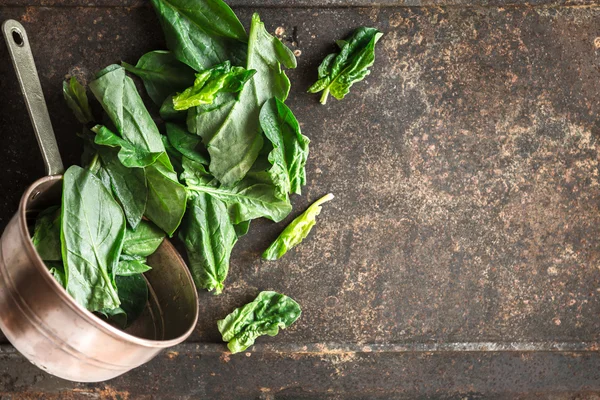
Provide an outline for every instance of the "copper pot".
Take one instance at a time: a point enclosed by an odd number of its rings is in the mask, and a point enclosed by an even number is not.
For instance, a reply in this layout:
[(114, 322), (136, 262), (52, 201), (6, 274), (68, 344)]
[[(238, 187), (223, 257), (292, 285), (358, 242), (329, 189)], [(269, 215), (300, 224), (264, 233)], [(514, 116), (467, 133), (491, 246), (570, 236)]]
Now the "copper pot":
[(60, 204), (63, 168), (25, 29), (18, 21), (8, 20), (1, 25), (49, 176), (39, 179), (26, 190), (20, 202), (18, 210), (5, 229), (0, 240), (0, 327), (10, 342), (32, 363), (51, 374), (69, 380), (83, 382), (95, 382), (111, 379), (147, 362), (162, 350), (180, 343), (191, 334), (198, 320), (198, 295), (187, 266), (167, 239), (148, 260), (153, 269), (145, 274), (149, 288), (149, 300), (142, 316), (125, 332), (105, 322), (75, 302), (50, 273), (33, 246), (28, 226), (39, 212), (51, 204)]

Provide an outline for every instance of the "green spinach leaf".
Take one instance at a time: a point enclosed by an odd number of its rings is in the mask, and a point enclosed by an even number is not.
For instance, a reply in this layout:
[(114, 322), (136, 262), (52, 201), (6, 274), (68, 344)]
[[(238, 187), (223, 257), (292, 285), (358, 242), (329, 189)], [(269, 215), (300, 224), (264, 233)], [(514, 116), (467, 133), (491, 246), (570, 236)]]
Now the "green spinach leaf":
[(170, 144), (180, 153), (190, 159), (200, 163), (207, 164), (209, 163), (206, 149), (202, 143), (201, 138), (196, 135), (190, 134), (183, 128), (176, 124), (167, 121), (166, 126), (166, 131)]
[(169, 95), (164, 101), (161, 106), (159, 112), (160, 117), (165, 121), (178, 121), (185, 122), (187, 118), (188, 112), (186, 111), (179, 111), (174, 109), (173, 99), (175, 95)]
[(245, 83), (257, 72), (253, 70), (247, 70), (242, 67), (232, 67), (229, 61), (220, 64), (196, 74), (196, 78), (192, 86), (173, 97), (173, 106), (174, 110), (186, 110), (192, 107), (201, 105), (212, 104), (219, 93), (236, 93), (243, 89)]
[(216, 294), (220, 294), (229, 269), (229, 262), (232, 249), (237, 239), (236, 231), (228, 216), (226, 205), (220, 200), (205, 193), (200, 193), (190, 200), (189, 208), (181, 228), (179, 236), (186, 248), (190, 264), (190, 269), (196, 285), (210, 291), (214, 290)]
[(149, 152), (133, 145), (132, 144), (116, 135), (104, 126), (98, 125), (91, 129), (96, 135), (94, 139), (94, 143), (99, 145), (111, 147), (119, 149), (118, 153), (118, 157), (123, 166), (130, 168), (136, 168), (145, 167), (154, 163), (164, 152)]
[(276, 222), (280, 221), (288, 215), (292, 208), (288, 198), (284, 199), (279, 197), (277, 189), (273, 185), (267, 173), (249, 173), (244, 179), (234, 186), (230, 187), (221, 186), (217, 187), (211, 182), (207, 183), (201, 180), (192, 181), (184, 171), (183, 177), (190, 191), (197, 193), (205, 193), (222, 201), (227, 204), (232, 222), (236, 224), (256, 218), (265, 217)]
[(58, 283), (64, 288), (66, 287), (66, 280), (64, 268), (62, 262), (58, 261), (45, 261), (46, 266), (49, 268), (49, 271)]
[(271, 291), (264, 291), (259, 294), (255, 300), (240, 308), (236, 309), (225, 318), (217, 322), (218, 328), (222, 336), (223, 341), (228, 342), (228, 348), (233, 353), (237, 353), (245, 350), (254, 344), (256, 338), (262, 335), (276, 336), (280, 330), (288, 327), (296, 321), (301, 315), (301, 309), (298, 303), (287, 296)]
[(179, 225), (185, 212), (187, 199), (187, 193), (185, 187), (178, 182), (176, 175), (173, 179), (172, 171), (172, 167), (169, 160), (167, 166), (159, 161), (145, 168), (148, 190), (148, 199), (145, 214), (149, 219), (162, 229), (171, 237)]
[(263, 105), (260, 115), (260, 123), (265, 135), (272, 144), (273, 148), (268, 157), (272, 165), (269, 173), (275, 185), (279, 190), (282, 196), (292, 193), (301, 194), (301, 188), (306, 182), (305, 166), (308, 155), (309, 139), (301, 133), (299, 124), (289, 108), (277, 98), (272, 98)]
[(194, 70), (177, 60), (171, 52), (158, 50), (159, 51), (152, 51), (143, 55), (135, 66), (122, 62), (121, 64), (127, 71), (136, 75), (142, 79), (147, 92), (149, 96), (156, 105), (161, 106), (166, 97), (177, 91), (180, 91), (190, 86), (194, 80)]
[(151, 0), (164, 32), (168, 48), (172, 51), (177, 59), (198, 71), (204, 70), (227, 60), (232, 60), (237, 64), (241, 64), (244, 59), (244, 44), (247, 40), (247, 35), (241, 23), (227, 4), (220, 0)]
[(89, 104), (85, 87), (79, 83), (75, 77), (71, 77), (68, 83), (64, 80), (63, 85), (63, 96), (68, 106), (73, 112), (80, 123), (86, 124), (94, 120)]
[(147, 283), (142, 274), (134, 274), (136, 275), (124, 276), (116, 276), (115, 279), (121, 301), (121, 305), (120, 307), (126, 315), (126, 323), (122, 326), (125, 327), (129, 325), (142, 314), (147, 304), (148, 298), (148, 288)]
[[(152, 268), (140, 260), (120, 260), (117, 265), (113, 273), (114, 276), (129, 276), (146, 272)], [(121, 300), (122, 300), (120, 292), (119, 294)]]
[[(145, 211), (148, 197), (148, 188), (146, 182), (146, 174), (144, 168), (129, 168), (123, 165), (119, 158), (120, 153), (115, 149), (107, 147), (102, 147), (97, 150), (102, 162), (101, 176), (104, 171), (109, 179), (109, 187), (121, 204), (129, 226), (135, 229), (140, 222)], [(106, 179), (100, 178), (104, 181)]]
[(165, 150), (157, 127), (147, 110), (132, 80), (125, 73), (125, 69), (117, 65), (111, 65), (98, 73), (96, 79), (90, 83), (90, 88), (114, 124), (120, 136), (136, 148), (149, 153), (161, 153)]
[(283, 256), (286, 252), (300, 243), (310, 232), (316, 221), (316, 216), (320, 214), (322, 204), (334, 198), (333, 194), (328, 194), (321, 198), (311, 205), (308, 209), (289, 224), (263, 254), (262, 257), (267, 260), (276, 260)]
[(370, 73), (368, 68), (373, 65), (375, 58), (375, 45), (383, 34), (374, 28), (362, 27), (356, 30), (348, 40), (338, 42), (341, 52), (329, 54), (323, 61), (318, 70), (318, 81), (309, 88), (309, 93), (323, 92), (320, 102), (325, 105), (330, 92), (338, 100), (343, 99), (353, 84), (362, 80)]
[(62, 261), (60, 237), (60, 226), (61, 228), (60, 218), (61, 212), (59, 206), (52, 206), (43, 211), (38, 215), (35, 226), (32, 241), (41, 259), (45, 261)]
[(122, 252), (124, 255), (144, 257), (147, 257), (154, 253), (164, 240), (165, 233), (154, 224), (148, 221), (142, 220), (140, 224), (134, 229), (127, 228), (125, 234)]
[(110, 274), (117, 264), (120, 256), (125, 230), (125, 218), (121, 208), (99, 179), (89, 171), (72, 165), (64, 174), (61, 210), (61, 233), (62, 255), (65, 271), (67, 292), (80, 304), (91, 311), (116, 308), (121, 304), (112, 280)]
[(211, 157), (210, 172), (224, 185), (230, 186), (240, 181), (246, 174), (254, 163), (263, 145), (263, 141), (259, 118), (261, 106), (270, 98), (276, 97), (283, 101), (287, 98), (290, 86), (290, 82), (281, 67), (296, 68), (296, 60), (292, 52), (280, 41), (267, 32), (258, 15), (254, 14), (252, 19), (248, 44), (246, 70), (256, 70), (256, 73), (241, 91), (237, 100), (231, 102), (233, 95), (226, 96), (207, 112), (197, 110), (192, 114), (196, 121), (187, 124), (196, 130), (191, 131), (203, 138)]

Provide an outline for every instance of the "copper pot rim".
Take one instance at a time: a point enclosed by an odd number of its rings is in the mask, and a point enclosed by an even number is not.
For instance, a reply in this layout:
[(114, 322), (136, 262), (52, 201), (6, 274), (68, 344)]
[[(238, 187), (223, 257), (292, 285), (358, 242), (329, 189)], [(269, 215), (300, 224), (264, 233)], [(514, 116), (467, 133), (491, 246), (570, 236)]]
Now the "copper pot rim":
[[(185, 274), (190, 281), (192, 285), (196, 306), (193, 322), (187, 330), (181, 335), (175, 338), (167, 340), (154, 340), (141, 338), (127, 333), (114, 327), (93, 314), (74, 300), (50, 273), (48, 269), (35, 248), (31, 239), (26, 217), (28, 199), (41, 184), (48, 182), (62, 180), (63, 175), (53, 175), (51, 176), (46, 176), (37, 180), (26, 189), (19, 203), (18, 214), (19, 231), (23, 238), (22, 242), (25, 244), (26, 252), (33, 257), (35, 266), (38, 271), (50, 285), (55, 293), (63, 302), (67, 306), (78, 314), (82, 318), (93, 325), (97, 326), (100, 330), (116, 339), (123, 340), (147, 348), (167, 348), (178, 344), (184, 341), (192, 333), (196, 326), (199, 316), (198, 308), (199, 302), (197, 291), (190, 272), (188, 268), (183, 268)], [(179, 260), (182, 265), (186, 265), (181, 256), (169, 241), (165, 238), (165, 242)]]

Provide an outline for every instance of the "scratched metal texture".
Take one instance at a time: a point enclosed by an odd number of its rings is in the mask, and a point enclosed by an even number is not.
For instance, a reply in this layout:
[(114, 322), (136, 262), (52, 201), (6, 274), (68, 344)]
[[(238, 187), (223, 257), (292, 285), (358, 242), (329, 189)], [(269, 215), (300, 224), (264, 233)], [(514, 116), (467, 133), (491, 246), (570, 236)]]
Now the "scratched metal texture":
[[(141, 368), (106, 384), (80, 385), (57, 380), (34, 368), (7, 345), (0, 348), (0, 396), (11, 398), (111, 397), (116, 398), (357, 398), (452, 398), (456, 396), (506, 398), (593, 398), (600, 389), (600, 358), (596, 352), (600, 331), (600, 186), (598, 182), (600, 119), (600, 8), (593, 2), (536, 1), (511, 5), (501, 0), (477, 2), (445, 2), (446, 7), (400, 7), (412, 3), (355, 1), (327, 1), (265, 2), (237, 0), (231, 3), (246, 26), (253, 11), (258, 11), (270, 32), (283, 27), (282, 40), (299, 53), (297, 70), (288, 72), (293, 85), (289, 102), (311, 143), (307, 185), (301, 196), (294, 196), (292, 216), (279, 224), (257, 220), (235, 249), (225, 290), (221, 297), (200, 292), (200, 321), (190, 341)], [(78, 162), (81, 151), (76, 122), (62, 101), (61, 81), (71, 74), (88, 81), (102, 66), (123, 60), (133, 63), (145, 52), (165, 47), (153, 9), (138, 0), (0, 0), (0, 19), (20, 19), (28, 32), (65, 165)], [(43, 174), (42, 162), (3, 42), (0, 46), (0, 125), (2, 134), (0, 224), (7, 224), (25, 187)], [(275, 338), (262, 338), (252, 353), (230, 356), (220, 342), (215, 321), (267, 288), (286, 293), (303, 305), (302, 319)], [(318, 62), (335, 48), (333, 43), (359, 25), (375, 26), (386, 33), (378, 45), (376, 63), (367, 79), (353, 87), (346, 99), (322, 105), (305, 90), (315, 79)], [(259, 255), (289, 221), (327, 191), (337, 195), (324, 209), (309, 239), (278, 262), (262, 262)], [(434, 5), (436, 1), (423, 1), (413, 5)]]

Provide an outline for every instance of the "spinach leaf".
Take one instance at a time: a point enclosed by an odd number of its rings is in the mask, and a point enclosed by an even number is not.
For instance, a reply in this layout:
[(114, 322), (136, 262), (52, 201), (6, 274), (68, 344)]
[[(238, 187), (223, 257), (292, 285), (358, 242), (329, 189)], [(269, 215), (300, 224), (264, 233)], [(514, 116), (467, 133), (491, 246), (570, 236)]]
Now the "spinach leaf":
[[(120, 260), (117, 265), (113, 273), (114, 276), (129, 276), (146, 272), (152, 268), (140, 260)], [(120, 300), (122, 300), (121, 293), (119, 293)]]
[(160, 152), (149, 152), (138, 147), (121, 138), (104, 126), (96, 125), (92, 130), (96, 135), (94, 139), (94, 143), (100, 145), (116, 148), (119, 148), (118, 157), (123, 166), (131, 168), (144, 167), (152, 164), (164, 153)]
[(145, 211), (148, 197), (148, 188), (146, 184), (146, 174), (144, 168), (129, 168), (123, 165), (118, 156), (122, 153), (114, 149), (106, 147), (100, 147), (98, 153), (102, 162), (102, 173), (106, 173), (109, 178), (109, 184), (107, 187), (111, 189), (115, 196), (120, 202), (126, 217), (128, 224), (135, 229), (140, 222)]
[(171, 236), (179, 225), (185, 212), (187, 197), (186, 189), (177, 180), (176, 174), (173, 180), (172, 167), (169, 160), (167, 166), (159, 160), (150, 166), (145, 168), (148, 190), (148, 197), (145, 214), (149, 219)]
[(278, 191), (273, 185), (267, 173), (249, 173), (248, 176), (233, 187), (226, 187), (222, 185), (216, 188), (213, 184), (200, 181), (193, 182), (184, 172), (183, 177), (189, 190), (195, 193), (205, 193), (222, 201), (227, 204), (232, 222), (236, 224), (256, 218), (265, 217), (274, 221), (279, 222), (288, 215), (292, 208), (288, 198), (283, 199), (278, 196)]
[(112, 280), (110, 274), (117, 264), (121, 251), (125, 229), (125, 218), (121, 208), (99, 179), (89, 171), (72, 165), (64, 174), (61, 210), (61, 233), (62, 255), (65, 271), (67, 292), (80, 304), (91, 311), (116, 308), (121, 304)]
[(272, 291), (262, 291), (254, 301), (236, 309), (225, 318), (217, 322), (218, 329), (222, 336), (223, 341), (228, 342), (228, 348), (233, 353), (237, 353), (245, 350), (254, 344), (256, 338), (262, 335), (276, 336), (280, 330), (288, 327), (296, 321), (301, 315), (301, 309), (298, 303), (286, 296)]
[(122, 329), (126, 328), (142, 314), (147, 304), (148, 296), (148, 289), (146, 280), (141, 273), (129, 276), (116, 276), (115, 279), (121, 301), (121, 306), (114, 309), (102, 310), (101, 314), (118, 325)]
[(154, 253), (164, 240), (165, 233), (154, 224), (148, 221), (142, 220), (140, 224), (134, 229), (127, 228), (125, 232), (122, 254), (132, 256), (147, 257)]
[(165, 121), (186, 121), (188, 113), (187, 111), (179, 111), (174, 109), (173, 99), (175, 95), (169, 95), (164, 101), (161, 106), (159, 112), (160, 117)]
[[(196, 185), (201, 186), (209, 185), (207, 186), (217, 187), (218, 183), (206, 169), (204, 165), (186, 157), (182, 157), (182, 164), (184, 172), (181, 175), (181, 179), (185, 182), (188, 187)], [(195, 194), (195, 190), (188, 190), (188, 193), (193, 196)]]
[(167, 46), (174, 54), (177, 59), (198, 71), (204, 70), (227, 60), (234, 60), (237, 64), (244, 61), (244, 44), (247, 40), (247, 35), (241, 23), (227, 4), (220, 0), (151, 0), (159, 19), (166, 38)]
[(117, 65), (111, 65), (98, 73), (96, 79), (90, 83), (90, 88), (114, 124), (121, 137), (138, 149), (151, 153), (161, 153), (165, 150), (157, 127), (147, 110), (132, 81), (125, 73), (125, 69)]
[(142, 78), (144, 85), (149, 96), (158, 107), (162, 104), (166, 97), (177, 91), (180, 91), (190, 86), (194, 80), (194, 71), (186, 65), (177, 60), (171, 52), (159, 50), (157, 51), (152, 51), (143, 55), (135, 66), (122, 62), (121, 64), (127, 71), (136, 75)]
[(236, 93), (243, 89), (245, 83), (257, 72), (253, 70), (247, 70), (242, 67), (232, 67), (229, 61), (220, 64), (196, 74), (196, 78), (192, 86), (173, 97), (173, 106), (174, 110), (186, 110), (192, 107), (207, 104), (212, 104), (219, 93)]
[(196, 285), (210, 291), (214, 290), (216, 294), (220, 294), (229, 269), (229, 261), (232, 249), (237, 239), (236, 231), (228, 216), (226, 205), (220, 200), (205, 193), (198, 193), (190, 202), (179, 236), (186, 248), (189, 260), (190, 269)]
[(45, 261), (58, 261), (62, 260), (60, 239), (60, 226), (61, 228), (60, 218), (61, 212), (59, 206), (52, 206), (41, 212), (39, 214), (37, 218), (32, 239), (32, 241), (41, 259)]
[(163, 135), (161, 138), (170, 162), (177, 174), (182, 174), (183, 170), (182, 162), (183, 156), (179, 151), (172, 146), (167, 137)]
[(276, 97), (283, 101), (287, 98), (290, 86), (289, 80), (281, 68), (281, 64), (288, 68), (296, 68), (296, 60), (292, 52), (280, 41), (267, 32), (258, 15), (254, 14), (252, 19), (248, 44), (247, 70), (256, 70), (256, 73), (242, 90), (237, 101), (231, 101), (232, 95), (226, 97), (208, 112), (196, 111), (194, 115), (196, 122), (189, 124), (197, 130), (191, 131), (202, 137), (211, 157), (210, 171), (222, 184), (230, 186), (240, 181), (250, 169), (257, 157), (263, 145), (263, 140), (259, 120), (260, 108), (269, 98)]
[(117, 308), (111, 309), (101, 310), (96, 312), (97, 314), (108, 322), (113, 324), (122, 329), (126, 329), (128, 321), (127, 320), (127, 314), (122, 308), (118, 307)]
[(201, 138), (196, 135), (188, 133), (185, 129), (174, 123), (166, 122), (166, 131), (170, 144), (183, 155), (192, 160), (205, 164), (209, 164), (207, 150), (202, 143)]
[(246, 220), (248, 221), (241, 222), (235, 225), (234, 226), (235, 231), (238, 238), (239, 238), (247, 234), (249, 230), (250, 226), (250, 220)]
[(283, 256), (286, 252), (300, 243), (310, 232), (316, 221), (316, 216), (320, 214), (322, 204), (334, 198), (333, 194), (328, 194), (321, 198), (311, 205), (308, 209), (289, 224), (263, 254), (262, 257), (267, 260), (276, 260)]
[(65, 80), (63, 83), (63, 96), (68, 106), (73, 112), (78, 121), (84, 124), (86, 124), (94, 120), (89, 104), (85, 87), (79, 83), (75, 77), (71, 77), (68, 84)]
[(302, 185), (306, 183), (305, 165), (307, 160), (309, 139), (301, 133), (299, 124), (289, 108), (277, 98), (272, 98), (263, 105), (260, 115), (260, 123), (265, 135), (272, 144), (273, 148), (268, 157), (269, 161), (273, 164), (269, 173), (275, 185), (279, 190), (282, 196), (292, 193), (300, 194)]
[(323, 92), (320, 102), (325, 105), (330, 92), (338, 100), (343, 99), (353, 84), (362, 80), (371, 72), (367, 69), (374, 64), (375, 56), (375, 45), (383, 34), (374, 28), (359, 27), (348, 40), (338, 42), (341, 52), (329, 54), (323, 61), (318, 70), (318, 81), (309, 88), (308, 92), (311, 93)]
[(64, 267), (61, 261), (46, 261), (45, 263), (46, 265), (49, 269), (49, 271), (58, 283), (64, 288), (66, 287), (66, 281)]

